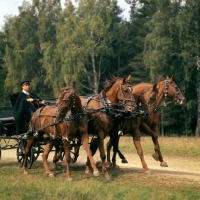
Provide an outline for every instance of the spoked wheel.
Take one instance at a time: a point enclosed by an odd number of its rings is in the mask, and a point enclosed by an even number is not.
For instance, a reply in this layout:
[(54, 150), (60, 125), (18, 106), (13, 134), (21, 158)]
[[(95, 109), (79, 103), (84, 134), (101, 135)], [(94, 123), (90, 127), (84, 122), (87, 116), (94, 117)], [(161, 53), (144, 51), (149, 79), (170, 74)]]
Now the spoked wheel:
[(79, 140), (76, 138), (75, 138), (71, 141), (70, 146), (70, 150), (71, 154), (73, 154), (72, 160), (71, 158), (72, 163), (76, 163), (77, 159), (79, 155), (79, 151), (81, 144), (81, 140)]
[(42, 151), (42, 150), (41, 146), (33, 146), (31, 149), (31, 153), (33, 157), (33, 162), (35, 162), (39, 156), (39, 155)]
[[(26, 140), (21, 140), (18, 145), (16, 153), (17, 159), (18, 162), (20, 167), (22, 167), (24, 158), (25, 150), (25, 149), (27, 142)], [(34, 148), (31, 148), (30, 154), (28, 155), (27, 162), (27, 168), (30, 169), (33, 163), (35, 158), (34, 157)]]

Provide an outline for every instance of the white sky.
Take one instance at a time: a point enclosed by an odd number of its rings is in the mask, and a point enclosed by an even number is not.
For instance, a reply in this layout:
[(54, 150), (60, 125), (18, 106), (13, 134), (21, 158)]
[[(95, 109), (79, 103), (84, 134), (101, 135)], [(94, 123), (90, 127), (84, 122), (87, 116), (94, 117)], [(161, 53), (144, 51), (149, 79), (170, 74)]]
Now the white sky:
[[(22, 5), (23, 0), (0, 0), (0, 28), (1, 30), (3, 23), (4, 25), (4, 16), (7, 15), (18, 15), (18, 7)], [(129, 19), (129, 15), (130, 5), (125, 2), (125, 0), (118, 0), (118, 4), (123, 10), (124, 8), (123, 16), (124, 18)], [(63, 3), (66, 0), (62, 0)], [(27, 0), (30, 1), (31, 3), (31, 0)]]

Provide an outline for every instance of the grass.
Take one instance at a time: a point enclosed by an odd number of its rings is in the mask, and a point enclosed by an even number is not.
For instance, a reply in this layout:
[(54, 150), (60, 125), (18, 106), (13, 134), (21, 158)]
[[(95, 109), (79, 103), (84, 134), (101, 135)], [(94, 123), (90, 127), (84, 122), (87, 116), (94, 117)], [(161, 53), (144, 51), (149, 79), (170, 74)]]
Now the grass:
[(166, 185), (161, 185), (162, 183), (157, 176), (148, 175), (144, 173), (126, 172), (126, 170), (122, 170), (112, 171), (113, 181), (106, 181), (102, 175), (99, 177), (94, 177), (91, 175), (84, 174), (84, 167), (72, 167), (72, 174), (74, 178), (73, 182), (66, 181), (64, 170), (65, 167), (59, 166), (59, 171), (54, 178), (46, 177), (43, 173), (42, 163), (36, 162), (30, 172), (30, 174), (26, 176), (22, 175), (21, 170), (12, 163), (8, 163), (1, 168), (0, 177), (0, 198), (5, 200), (20, 199), (24, 200), (41, 199), (59, 199), (80, 200), (87, 199), (85, 200), (93, 199), (98, 200), (102, 199), (113, 200), (117, 199), (124, 200), (140, 199), (141, 200), (148, 200), (163, 199), (161, 200), (178, 199), (184, 200), (191, 199), (200, 199), (200, 192), (198, 186), (189, 186), (183, 184), (178, 186), (174, 184)]
[[(74, 181), (70, 182), (67, 181), (65, 175), (65, 167), (60, 162), (54, 178), (50, 178), (45, 175), (42, 162), (39, 161), (35, 162), (30, 170), (28, 175), (24, 175), (16, 162), (0, 162), (0, 199), (11, 200), (32, 200), (37, 199), (44, 200), (49, 199), (58, 200), (62, 199), (75, 200), (98, 200), (102, 199), (111, 200), (161, 200), (179, 200), (200, 199), (200, 184), (193, 182), (186, 182), (183, 177), (180, 177), (175, 174), (170, 175), (158, 173), (150, 174), (143, 173), (142, 170), (132, 169), (123, 169), (113, 170), (109, 168), (109, 172), (112, 174), (113, 180), (111, 181), (106, 181), (102, 174), (100, 177), (93, 177), (93, 175), (88, 175), (84, 173), (84, 166), (75, 166), (71, 167), (71, 170)], [(186, 153), (193, 157), (199, 157), (200, 138), (171, 138), (166, 137), (162, 138), (159, 138), (160, 145), (163, 152), (168, 155), (177, 155), (184, 156)], [(120, 142), (120, 147), (124, 152), (135, 151), (135, 148), (130, 137), (121, 137)], [(152, 152), (153, 145), (151, 139), (148, 137), (142, 137), (141, 141), (144, 152)]]
[[(162, 153), (164, 154), (176, 156), (190, 156), (195, 157), (200, 156), (200, 138), (192, 137), (159, 137), (159, 142)], [(135, 148), (132, 141), (132, 137), (128, 137), (124, 136), (120, 138), (119, 148), (123, 151), (131, 152), (135, 151)], [(141, 144), (144, 152), (147, 153), (151, 153), (154, 151), (154, 147), (151, 137), (141, 137)]]

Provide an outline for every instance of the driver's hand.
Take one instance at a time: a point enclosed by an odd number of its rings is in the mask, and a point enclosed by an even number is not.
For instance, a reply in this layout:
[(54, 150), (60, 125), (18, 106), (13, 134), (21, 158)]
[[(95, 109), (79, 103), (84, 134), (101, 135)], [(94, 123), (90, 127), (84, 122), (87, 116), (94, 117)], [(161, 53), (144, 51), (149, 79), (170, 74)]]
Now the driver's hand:
[(33, 103), (32, 102), (35, 100), (32, 98), (27, 98), (27, 102)]

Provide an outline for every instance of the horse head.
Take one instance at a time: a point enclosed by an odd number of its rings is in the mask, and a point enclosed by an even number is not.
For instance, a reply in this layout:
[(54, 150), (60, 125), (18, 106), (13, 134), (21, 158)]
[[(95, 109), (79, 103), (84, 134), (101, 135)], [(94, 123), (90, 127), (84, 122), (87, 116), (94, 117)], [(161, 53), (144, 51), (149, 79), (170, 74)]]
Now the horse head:
[(59, 113), (62, 112), (64, 113), (68, 111), (71, 107), (75, 106), (75, 100), (74, 96), (75, 92), (73, 88), (74, 87), (69, 86), (67, 87), (59, 88), (59, 93), (58, 98), (56, 102), (57, 108), (58, 106), (58, 111)]
[(132, 112), (134, 111), (137, 106), (134, 98), (132, 93), (131, 80), (131, 75), (127, 76), (129, 77), (125, 76), (124, 78), (118, 78), (114, 77), (114, 79), (112, 82), (108, 80), (107, 79), (107, 84), (109, 81), (110, 86), (108, 91), (106, 93), (106, 98), (112, 103), (117, 103), (122, 102), (122, 106), (123, 106), (125, 111)]
[(173, 75), (171, 78), (168, 75), (167, 77), (162, 79), (163, 80), (160, 80), (156, 83), (154, 84), (153, 88), (154, 90), (158, 90), (159, 91), (161, 89), (163, 93), (164, 97), (167, 97), (171, 99), (177, 104), (181, 105), (185, 103), (186, 102), (186, 98), (185, 98), (176, 84), (173, 79), (174, 77)]

